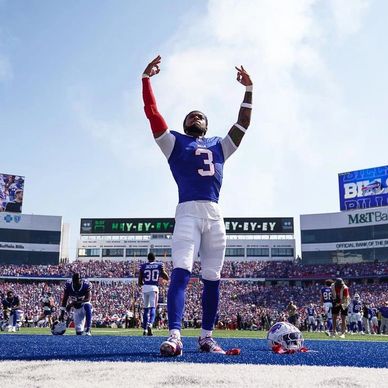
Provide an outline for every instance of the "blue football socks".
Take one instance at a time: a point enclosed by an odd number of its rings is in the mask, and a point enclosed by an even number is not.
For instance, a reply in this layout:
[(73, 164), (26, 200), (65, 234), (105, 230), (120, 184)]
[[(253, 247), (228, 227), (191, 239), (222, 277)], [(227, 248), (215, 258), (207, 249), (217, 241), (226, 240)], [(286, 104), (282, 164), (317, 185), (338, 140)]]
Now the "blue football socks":
[(216, 318), (218, 308), (219, 298), (219, 292), (220, 280), (215, 281), (211, 281), (202, 279), (204, 286), (202, 296), (202, 307), (203, 311), (202, 328), (206, 330), (213, 330)]
[(185, 291), (188, 283), (190, 279), (190, 271), (180, 268), (176, 268), (172, 271), (171, 276), (170, 285), (168, 290), (167, 301), (168, 318), (169, 330), (176, 329), (180, 330), (181, 328), (184, 309), (185, 299)]

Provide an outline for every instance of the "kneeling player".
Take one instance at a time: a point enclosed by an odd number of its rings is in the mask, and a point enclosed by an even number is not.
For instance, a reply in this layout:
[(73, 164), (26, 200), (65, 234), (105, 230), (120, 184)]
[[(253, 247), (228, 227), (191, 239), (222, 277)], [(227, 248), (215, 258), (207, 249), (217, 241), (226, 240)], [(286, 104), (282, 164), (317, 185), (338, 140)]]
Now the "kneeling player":
[[(65, 285), (61, 306), (60, 320), (63, 321), (65, 312), (69, 313), (72, 308), (74, 309), (74, 322), (77, 335), (91, 335), (92, 312), (91, 297), (91, 285), (87, 280), (81, 279), (80, 273), (74, 273), (71, 281), (67, 281)], [(70, 298), (70, 302), (68, 305), (67, 303)]]
[[(3, 326), (4, 324), (4, 329), (7, 328), (9, 332), (16, 332), (17, 329), (19, 329), (22, 312), (20, 308), (20, 302), (19, 297), (13, 293), (10, 289), (7, 293), (6, 298), (2, 300), (4, 320)], [(19, 326), (18, 324), (19, 321)]]

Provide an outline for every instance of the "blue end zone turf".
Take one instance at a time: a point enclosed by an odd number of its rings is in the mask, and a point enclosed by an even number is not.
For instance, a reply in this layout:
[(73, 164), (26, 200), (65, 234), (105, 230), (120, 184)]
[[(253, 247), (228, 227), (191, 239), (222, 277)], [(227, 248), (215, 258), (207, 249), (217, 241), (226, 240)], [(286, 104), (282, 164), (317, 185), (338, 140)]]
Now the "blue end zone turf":
[(330, 340), (326, 341), (306, 341), (306, 345), (312, 352), (287, 355), (274, 354), (268, 350), (266, 340), (244, 339), (221, 339), (217, 340), (224, 349), (235, 348), (241, 348), (241, 356), (229, 356), (200, 353), (197, 349), (197, 338), (184, 338), (184, 352), (182, 357), (174, 358), (164, 358), (159, 355), (159, 347), (164, 338), (160, 337), (87, 336), (68, 336), (0, 335), (0, 342), (1, 349), (0, 360), (70, 360), (97, 361), (165, 362), (213, 363), (236, 364), (260, 364), (334, 366), (345, 366), (388, 368), (388, 342), (377, 342), (343, 341)]

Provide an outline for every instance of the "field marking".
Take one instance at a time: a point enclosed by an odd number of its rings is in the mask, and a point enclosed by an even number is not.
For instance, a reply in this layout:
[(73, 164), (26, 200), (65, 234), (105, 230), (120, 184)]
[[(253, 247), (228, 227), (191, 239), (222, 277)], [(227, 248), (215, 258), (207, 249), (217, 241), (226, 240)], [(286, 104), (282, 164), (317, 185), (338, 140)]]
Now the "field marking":
[(71, 375), (76, 377), (77, 385), (86, 388), (104, 388), (112, 386), (149, 387), (173, 386), (175, 388), (207, 387), (212, 388), (218, 388), (235, 386), (276, 388), (286, 386), (290, 388), (310, 388), (314, 386), (322, 388), (345, 387), (357, 387), (374, 388), (381, 385), (381, 381), (388, 381), (388, 369), (384, 368), (329, 367), (311, 366), (266, 365), (206, 364), (179, 363), (179, 367), (167, 368), (165, 363), (145, 362), (113, 362), (63, 361), (6, 361), (0, 363), (2, 388), (24, 388), (28, 386), (43, 388), (50, 388), (57, 386), (64, 388), (74, 388), (74, 379), (64, 378), (64, 371), (71, 371)]

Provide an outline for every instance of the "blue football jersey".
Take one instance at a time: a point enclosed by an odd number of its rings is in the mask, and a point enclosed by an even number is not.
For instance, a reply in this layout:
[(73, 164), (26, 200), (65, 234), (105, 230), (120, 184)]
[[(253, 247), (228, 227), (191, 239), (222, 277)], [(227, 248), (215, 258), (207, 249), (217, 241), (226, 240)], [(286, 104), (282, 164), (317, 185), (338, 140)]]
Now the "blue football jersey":
[(147, 285), (156, 286), (158, 285), (159, 278), (161, 273), (163, 269), (163, 263), (157, 262), (150, 262), (146, 263), (143, 263), (140, 268), (141, 274), (142, 272), (143, 285)]
[(351, 304), (351, 311), (354, 313), (360, 313), (362, 309), (362, 303), (361, 301), (353, 300)]
[(327, 286), (321, 288), (321, 292), (322, 298), (324, 303), (329, 302), (333, 302), (332, 293), (331, 288)]
[(309, 308), (308, 306), (307, 311), (308, 316), (315, 316), (315, 309), (310, 307)]
[(84, 301), (87, 294), (91, 289), (91, 284), (86, 280), (82, 280), (81, 282), (81, 286), (79, 290), (75, 290), (73, 286), (72, 281), (67, 281), (65, 285), (65, 292), (69, 297), (70, 301), (76, 303), (75, 307), (77, 308), (81, 307), (81, 306)]
[(179, 193), (179, 203), (198, 200), (205, 200), (218, 203), (220, 190), (222, 185), (224, 158), (220, 137), (204, 138), (196, 138), (173, 131), (171, 132), (176, 138), (173, 150), (168, 160), (173, 176), (177, 184)]

